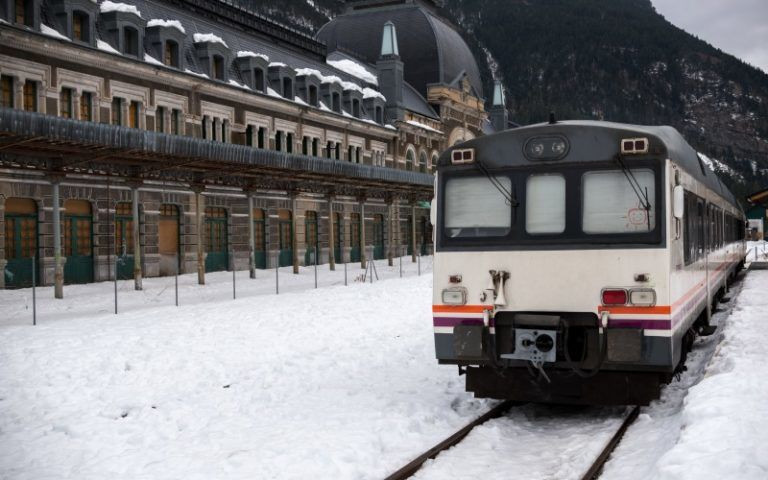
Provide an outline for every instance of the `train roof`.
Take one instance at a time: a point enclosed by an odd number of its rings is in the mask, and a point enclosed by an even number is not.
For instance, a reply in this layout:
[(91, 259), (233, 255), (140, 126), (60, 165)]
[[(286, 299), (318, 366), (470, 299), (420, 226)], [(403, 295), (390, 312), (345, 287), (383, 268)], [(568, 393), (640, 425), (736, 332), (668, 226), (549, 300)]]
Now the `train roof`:
[[(497, 168), (546, 164), (564, 164), (602, 162), (611, 160), (619, 154), (620, 140), (629, 138), (648, 137), (650, 146), (648, 151), (655, 156), (662, 155), (674, 160), (688, 173), (740, 209), (735, 197), (723, 183), (715, 172), (705, 163), (677, 130), (670, 126), (656, 126), (636, 125), (601, 121), (573, 120), (571, 121), (559, 121), (553, 124), (547, 123), (536, 124), (504, 131), (458, 144), (445, 151), (439, 161), (439, 165), (444, 166), (450, 165), (451, 151), (457, 148), (475, 148), (477, 156), (482, 156), (487, 168)], [(560, 160), (530, 160), (523, 154), (526, 142), (531, 138), (553, 136), (565, 137), (569, 145), (568, 153)], [(631, 157), (626, 157), (627, 164), (631, 166)], [(519, 152), (519, 155), (509, 155), (510, 151)]]

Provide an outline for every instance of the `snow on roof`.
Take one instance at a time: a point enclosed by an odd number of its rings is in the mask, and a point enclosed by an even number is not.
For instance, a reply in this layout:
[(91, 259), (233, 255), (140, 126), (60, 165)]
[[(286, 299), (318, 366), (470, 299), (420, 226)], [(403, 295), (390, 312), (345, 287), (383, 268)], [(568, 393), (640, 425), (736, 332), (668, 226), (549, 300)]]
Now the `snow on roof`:
[(284, 63), (280, 62), (273, 62), (268, 64), (269, 67), (286, 67), (288, 66)]
[(180, 21), (176, 20), (152, 19), (147, 23), (147, 27), (152, 27), (156, 26), (169, 27), (175, 28), (181, 32), (185, 34), (186, 32)]
[(308, 104), (302, 100), (299, 96), (295, 96), (294, 98), (294, 102), (299, 104), (301, 105), (308, 106)]
[(146, 53), (144, 55), (144, 61), (148, 63), (156, 65), (163, 66), (164, 64), (155, 58), (150, 55)]
[(433, 128), (428, 125), (412, 120), (408, 120), (404, 123), (420, 128), (436, 133), (442, 134), (443, 132), (439, 130)]
[(355, 61), (347, 59), (340, 60), (327, 60), (327, 63), (333, 67), (338, 69), (350, 75), (354, 76), (374, 85), (378, 85), (378, 81), (376, 77), (363, 66)]
[(300, 68), (295, 70), (297, 76), (314, 76), (320, 80), (321, 81), (323, 80), (324, 76), (321, 72), (315, 69), (309, 68)]
[(40, 29), (43, 34), (50, 36), (54, 38), (65, 40), (70, 40), (69, 38), (63, 35), (54, 29), (44, 24), (41, 24)]
[(328, 112), (329, 112), (333, 111), (325, 105), (322, 101), (319, 101), (319, 106), (320, 110)]
[(199, 33), (195, 33), (193, 36), (194, 43), (203, 43), (208, 42), (215, 43), (219, 43), (223, 45), (227, 48), (229, 48), (228, 46), (222, 38), (212, 33), (203, 34)]
[(205, 78), (209, 78), (208, 75), (207, 75), (203, 73), (198, 73), (188, 69), (185, 69), (184, 72), (190, 74), (201, 77)]
[(239, 58), (246, 57), (261, 58), (268, 62), (269, 62), (269, 58), (267, 55), (250, 51), (238, 51), (236, 55)]
[(132, 13), (136, 15), (141, 18), (140, 12), (134, 5), (130, 5), (125, 3), (114, 2), (107, 0), (100, 4), (100, 12), (103, 13), (114, 12), (112, 11), (127, 13)]
[(358, 85), (352, 82), (348, 82), (344, 81), (345, 82), (341, 82), (342, 88), (346, 90), (351, 90), (363, 93), (363, 89)]
[(370, 88), (369, 87), (365, 87), (362, 91), (363, 91), (363, 97), (364, 99), (373, 98), (379, 98), (384, 101), (386, 101), (386, 97), (378, 91)]
[(252, 89), (248, 86), (244, 84), (240, 84), (240, 83), (232, 79), (229, 79), (228, 83), (233, 86), (249, 90), (251, 90)]
[(120, 54), (120, 52), (113, 47), (108, 43), (105, 41), (98, 39), (96, 41), (97, 48), (100, 50), (114, 54)]
[(270, 96), (278, 98), (284, 98), (279, 93), (270, 87), (268, 85), (267, 90), (267, 94)]
[(391, 130), (398, 130), (394, 126), (390, 124), (387, 124), (383, 127)]
[(322, 83), (336, 83), (341, 84), (344, 82), (338, 76), (332, 75), (330, 76), (324, 76), (322, 79)]

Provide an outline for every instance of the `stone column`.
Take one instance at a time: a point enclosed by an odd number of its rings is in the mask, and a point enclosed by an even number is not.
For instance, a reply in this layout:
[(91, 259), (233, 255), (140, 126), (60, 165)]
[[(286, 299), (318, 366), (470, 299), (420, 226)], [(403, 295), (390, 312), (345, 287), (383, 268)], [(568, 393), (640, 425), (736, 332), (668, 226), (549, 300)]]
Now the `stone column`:
[(417, 230), (416, 225), (417, 220), (416, 217), (416, 204), (412, 202), (411, 207), (411, 216), (412, 220), (411, 225), (411, 236), (412, 258), (412, 262), (415, 263), (417, 262), (417, 251), (416, 247), (417, 245), (416, 234)]
[(291, 212), (292, 232), (291, 236), (293, 272), (295, 274), (299, 274), (299, 259), (298, 255), (297, 232), (297, 222), (296, 218), (297, 206), (297, 197), (295, 193), (290, 193), (291, 208)]
[(386, 236), (386, 244), (388, 264), (390, 266), (394, 266), (393, 251), (393, 236), (394, 232), (393, 225), (393, 200), (390, 196), (387, 200), (387, 214), (386, 227), (387, 231)]
[(366, 269), (366, 247), (365, 224), (365, 197), (360, 197), (360, 230), (361, 268)]
[(203, 225), (203, 218), (204, 200), (202, 194), (204, 187), (202, 186), (196, 186), (192, 188), (195, 195), (195, 213), (196, 235), (197, 264), (198, 280), (199, 285), (205, 285), (205, 268), (204, 245), (203, 236), (204, 232)]
[(334, 220), (334, 213), (333, 206), (334, 196), (331, 194), (329, 194), (328, 199), (328, 226), (329, 224), (328, 242), (329, 254), (328, 252), (329, 263), (329, 267), (331, 271), (335, 270), (335, 243)]
[(135, 290), (139, 291), (143, 289), (141, 259), (140, 225), (139, 208), (139, 192), (138, 188), (140, 184), (136, 183), (131, 185), (132, 197), (133, 236), (134, 246), (134, 278)]
[(58, 299), (63, 299), (63, 289), (64, 275), (63, 271), (64, 261), (61, 254), (61, 228), (60, 205), (59, 191), (60, 191), (60, 179), (55, 177), (51, 180), (52, 186), (52, 204), (54, 243), (54, 296)]
[(25, 79), (20, 77), (13, 77), (13, 85), (14, 95), (13, 100), (14, 108), (21, 110), (23, 109), (24, 95), (23, 86), (24, 88)]
[(256, 278), (255, 257), (255, 240), (254, 217), (253, 210), (254, 212), (254, 200), (253, 195), (250, 191), (248, 194), (248, 206), (249, 210), (248, 214), (249, 228), (249, 266), (250, 278)]

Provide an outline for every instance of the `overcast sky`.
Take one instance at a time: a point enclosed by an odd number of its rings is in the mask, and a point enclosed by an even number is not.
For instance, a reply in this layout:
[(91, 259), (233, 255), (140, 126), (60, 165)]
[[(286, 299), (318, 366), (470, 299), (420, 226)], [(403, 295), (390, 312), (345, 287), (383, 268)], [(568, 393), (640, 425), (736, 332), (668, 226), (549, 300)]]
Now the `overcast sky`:
[(651, 0), (658, 12), (672, 23), (686, 31), (699, 37), (716, 47), (768, 72), (768, 0)]

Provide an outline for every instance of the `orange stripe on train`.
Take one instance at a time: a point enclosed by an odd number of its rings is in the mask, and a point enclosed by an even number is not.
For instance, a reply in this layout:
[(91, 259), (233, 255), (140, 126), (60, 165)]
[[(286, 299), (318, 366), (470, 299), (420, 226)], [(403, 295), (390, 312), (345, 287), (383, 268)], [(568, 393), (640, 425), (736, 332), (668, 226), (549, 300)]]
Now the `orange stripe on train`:
[(459, 306), (449, 305), (433, 305), (432, 311), (438, 313), (481, 313), (485, 310), (492, 310), (492, 307), (484, 305), (463, 305)]

